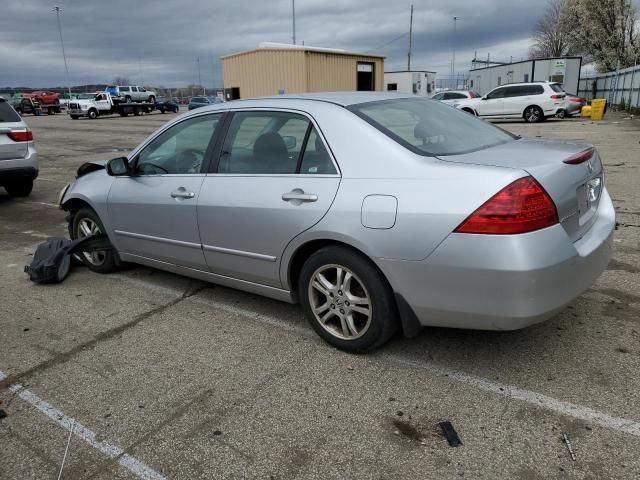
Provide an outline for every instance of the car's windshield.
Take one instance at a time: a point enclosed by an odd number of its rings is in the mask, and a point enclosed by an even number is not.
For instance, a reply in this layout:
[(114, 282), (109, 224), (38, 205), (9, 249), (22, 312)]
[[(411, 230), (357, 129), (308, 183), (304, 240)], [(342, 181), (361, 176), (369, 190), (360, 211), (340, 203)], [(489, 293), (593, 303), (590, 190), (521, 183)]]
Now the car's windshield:
[(76, 98), (80, 100), (93, 99), (95, 95), (96, 94), (92, 94), (86, 93), (84, 94), (79, 94)]
[(167, 100), (166, 97), (157, 97), (156, 101), (159, 102), (165, 102)]
[(490, 124), (442, 103), (428, 99), (419, 99), (407, 98), (373, 102), (353, 105), (349, 109), (360, 116), (389, 137), (416, 153), (424, 155), (454, 155), (479, 150), (514, 140), (516, 137)]
[(211, 104), (212, 103), (219, 103), (220, 101), (221, 100), (217, 97), (207, 97)]
[(13, 109), (5, 99), (0, 98), (0, 123), (5, 122), (19, 122), (21, 121), (20, 117)]

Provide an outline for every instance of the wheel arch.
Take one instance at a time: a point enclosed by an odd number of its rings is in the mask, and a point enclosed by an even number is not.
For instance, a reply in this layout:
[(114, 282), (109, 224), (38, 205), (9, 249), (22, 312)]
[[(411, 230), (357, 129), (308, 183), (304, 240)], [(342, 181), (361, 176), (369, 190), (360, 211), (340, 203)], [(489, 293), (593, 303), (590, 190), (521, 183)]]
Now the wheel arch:
[(460, 110), (474, 115), (477, 116), (477, 112), (473, 109), (470, 107), (462, 107)]
[(392, 292), (399, 323), (405, 337), (411, 338), (418, 334), (422, 328), (416, 315), (400, 293), (396, 292), (388, 278), (371, 256), (366, 253), (363, 249), (356, 246), (341, 239), (329, 238), (315, 238), (302, 243), (295, 248), (290, 254), (286, 263), (285, 274), (285, 278), (283, 282), (291, 291), (291, 295), (295, 302), (299, 302), (298, 291), (298, 279), (304, 264), (309, 257), (319, 250), (328, 246), (340, 246), (351, 250), (369, 260), (370, 262), (389, 286)]
[(94, 211), (106, 229), (106, 233), (112, 245), (118, 250), (118, 247), (115, 236), (111, 227), (111, 224), (105, 207), (101, 208), (93, 201), (84, 195), (77, 193), (71, 193), (73, 194), (60, 205), (60, 208), (68, 213), (66, 220), (71, 223), (72, 218), (77, 212), (83, 208), (89, 208)]

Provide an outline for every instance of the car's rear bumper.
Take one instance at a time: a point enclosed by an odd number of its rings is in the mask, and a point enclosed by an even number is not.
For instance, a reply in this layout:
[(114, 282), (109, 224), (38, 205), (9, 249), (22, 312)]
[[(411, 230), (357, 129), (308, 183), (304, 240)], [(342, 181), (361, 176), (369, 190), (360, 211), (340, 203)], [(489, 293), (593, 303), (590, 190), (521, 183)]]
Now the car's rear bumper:
[(38, 168), (37, 153), (31, 144), (28, 148), (27, 156), (22, 158), (0, 160), (0, 185), (3, 185), (17, 179), (35, 179), (38, 175)]
[(522, 235), (484, 235), (452, 234), (425, 260), (419, 262), (376, 259), (377, 263), (386, 275), (395, 291), (404, 298), (422, 325), (491, 330), (515, 330), (548, 319), (591, 286), (606, 267), (610, 260), (612, 238), (615, 225), (615, 213), (609, 194), (604, 190), (598, 209), (596, 222), (581, 239), (573, 243), (560, 225)]

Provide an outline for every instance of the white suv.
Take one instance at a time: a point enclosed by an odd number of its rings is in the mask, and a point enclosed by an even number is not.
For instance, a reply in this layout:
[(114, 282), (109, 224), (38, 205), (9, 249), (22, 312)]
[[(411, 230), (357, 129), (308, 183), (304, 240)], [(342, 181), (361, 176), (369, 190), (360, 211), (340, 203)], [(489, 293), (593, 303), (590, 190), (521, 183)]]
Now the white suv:
[(566, 95), (561, 84), (546, 82), (534, 82), (532, 83), (517, 83), (500, 86), (492, 90), (481, 98), (461, 100), (455, 107), (481, 117), (492, 118), (521, 118), (530, 123), (541, 121), (565, 111), (567, 107)]
[(37, 154), (34, 146), (32, 132), (18, 114), (4, 98), (0, 96), (0, 184), (11, 197), (24, 197), (30, 194), (33, 186), (33, 182), (38, 174)]

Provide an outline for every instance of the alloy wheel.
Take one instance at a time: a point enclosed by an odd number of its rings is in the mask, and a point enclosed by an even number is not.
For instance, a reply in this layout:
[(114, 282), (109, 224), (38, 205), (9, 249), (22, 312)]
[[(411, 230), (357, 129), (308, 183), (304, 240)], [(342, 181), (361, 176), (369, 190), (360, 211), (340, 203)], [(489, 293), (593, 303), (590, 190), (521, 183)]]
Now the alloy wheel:
[[(85, 217), (78, 222), (77, 233), (77, 238), (83, 238), (92, 235), (101, 234), (100, 228), (98, 226), (92, 219)], [(94, 251), (92, 252), (83, 252), (82, 254), (89, 263), (95, 266), (100, 266), (106, 261), (106, 251)]]
[(372, 318), (372, 303), (368, 292), (363, 283), (351, 270), (340, 265), (332, 264), (322, 266), (315, 271), (311, 278), (308, 289), (309, 302), (315, 318), (322, 327), (333, 336), (345, 340), (354, 340), (364, 335), (370, 327)]
[(539, 120), (538, 110), (535, 107), (530, 107), (526, 112), (526, 117), (527, 121), (533, 123)]

